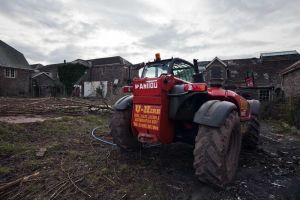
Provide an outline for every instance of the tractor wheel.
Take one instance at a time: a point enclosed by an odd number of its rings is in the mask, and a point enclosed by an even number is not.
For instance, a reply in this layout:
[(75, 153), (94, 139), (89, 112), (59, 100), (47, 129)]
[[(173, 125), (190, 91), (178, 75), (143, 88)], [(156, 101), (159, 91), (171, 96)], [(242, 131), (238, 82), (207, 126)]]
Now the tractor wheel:
[(197, 136), (195, 140), (194, 157), (194, 163), (195, 173), (199, 180), (203, 182), (212, 184), (216, 186), (222, 187), (233, 180), (238, 166), (239, 157), (241, 146), (241, 141), (240, 120), (237, 111), (232, 111), (227, 117), (224, 124), (220, 128), (216, 128), (200, 125)]
[(252, 115), (252, 117), (250, 121), (245, 134), (244, 133), (243, 142), (243, 148), (252, 150), (256, 148), (258, 144), (259, 140), (260, 128), (260, 124), (256, 116), (254, 115)]
[(110, 125), (111, 132), (109, 133), (112, 135), (114, 143), (116, 143), (121, 149), (126, 150), (137, 150), (140, 144), (137, 139), (133, 134), (131, 130), (131, 113), (132, 113), (131, 109), (127, 109), (129, 110), (115, 111), (114, 113), (111, 120)]

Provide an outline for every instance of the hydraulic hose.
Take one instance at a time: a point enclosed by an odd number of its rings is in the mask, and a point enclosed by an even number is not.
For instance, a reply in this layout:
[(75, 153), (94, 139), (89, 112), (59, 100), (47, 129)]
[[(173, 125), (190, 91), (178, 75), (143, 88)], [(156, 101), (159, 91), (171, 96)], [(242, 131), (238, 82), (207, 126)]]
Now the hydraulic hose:
[[(105, 144), (115, 146), (118, 145), (114, 143), (103, 139), (99, 137), (95, 136), (94, 132), (98, 129), (102, 127), (100, 126), (95, 127), (91, 132), (91, 135), (97, 140)], [(143, 144), (143, 147), (146, 148), (156, 147), (162, 145), (160, 144)]]
[(112, 146), (116, 146), (116, 144), (112, 142), (105, 140), (99, 137), (95, 136), (94, 132), (98, 129), (102, 127), (101, 126), (97, 126), (99, 127), (96, 127), (92, 130), (91, 135), (97, 140), (105, 144), (112, 145)]

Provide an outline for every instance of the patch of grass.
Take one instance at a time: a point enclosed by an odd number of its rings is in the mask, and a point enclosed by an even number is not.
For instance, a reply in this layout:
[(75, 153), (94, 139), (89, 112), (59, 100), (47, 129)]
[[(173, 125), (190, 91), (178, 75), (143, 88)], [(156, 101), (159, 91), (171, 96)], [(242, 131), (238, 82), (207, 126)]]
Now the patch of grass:
[(108, 120), (106, 119), (102, 116), (96, 115), (86, 115), (88, 116), (84, 116), (83, 119), (84, 120), (87, 122), (94, 123), (98, 123), (99, 125), (104, 123)]
[(24, 128), (18, 124), (11, 125), (13, 124), (0, 123), (0, 141), (7, 141), (5, 142), (11, 141), (15, 141), (15, 138), (18, 137), (19, 137), (20, 133), (24, 132)]
[(272, 128), (272, 132), (276, 133), (277, 134), (292, 134), (292, 126), (287, 123), (286, 121), (280, 120), (266, 120), (266, 122), (270, 124)]
[(30, 159), (32, 160), (28, 160), (24, 162), (24, 167), (27, 169), (33, 170), (31, 171), (37, 170), (43, 166), (43, 165), (40, 160)]
[(129, 172), (129, 168), (127, 164), (121, 164), (120, 166), (119, 164), (119, 169), (121, 173), (128, 173)]
[(0, 129), (0, 135), (5, 135), (10, 133), (10, 131), (8, 127), (4, 125), (1, 124)]
[(49, 153), (62, 151), (66, 148), (65, 147), (63, 143), (54, 142), (54, 143), (48, 146), (47, 148), (47, 152)]
[(13, 144), (7, 143), (3, 143), (1, 144), (0, 145), (0, 156), (9, 156), (17, 153), (23, 150), (24, 149), (20, 146), (15, 145)]
[(5, 167), (0, 167), (0, 174), (7, 174), (11, 172), (11, 168)]

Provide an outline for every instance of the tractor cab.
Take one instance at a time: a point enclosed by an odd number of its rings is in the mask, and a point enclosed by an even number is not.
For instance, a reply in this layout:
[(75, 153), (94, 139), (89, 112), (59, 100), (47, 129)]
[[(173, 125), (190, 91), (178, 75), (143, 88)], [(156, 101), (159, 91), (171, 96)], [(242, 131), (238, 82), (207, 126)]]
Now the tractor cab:
[(189, 62), (179, 58), (174, 58), (163, 60), (161, 60), (160, 55), (161, 54), (156, 54), (156, 58), (154, 62), (150, 62), (146, 64), (146, 65), (143, 69), (141, 78), (153, 78), (158, 77), (163, 74), (171, 74), (175, 76), (175, 77), (185, 81), (193, 83), (194, 82), (203, 82), (202, 74), (199, 74), (198, 65), (197, 60), (194, 60), (194, 65)]

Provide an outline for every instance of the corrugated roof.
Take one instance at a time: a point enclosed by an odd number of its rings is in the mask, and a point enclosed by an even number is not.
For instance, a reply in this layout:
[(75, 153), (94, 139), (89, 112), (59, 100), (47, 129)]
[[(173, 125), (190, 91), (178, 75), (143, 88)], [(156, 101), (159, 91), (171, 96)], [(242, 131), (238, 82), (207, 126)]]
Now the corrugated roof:
[(0, 40), (0, 65), (5, 67), (16, 68), (26, 69), (30, 69), (30, 67), (28, 63), (23, 54), (18, 51), (12, 47)]
[(287, 55), (300, 54), (295, 50), (291, 50), (293, 51), (284, 51), (276, 52), (262, 53), (259, 55), (262, 57), (277, 56)]

